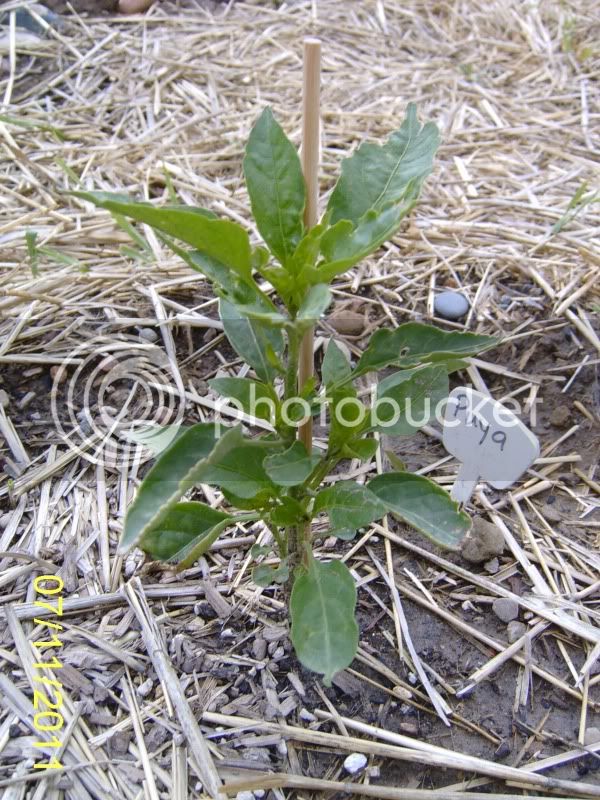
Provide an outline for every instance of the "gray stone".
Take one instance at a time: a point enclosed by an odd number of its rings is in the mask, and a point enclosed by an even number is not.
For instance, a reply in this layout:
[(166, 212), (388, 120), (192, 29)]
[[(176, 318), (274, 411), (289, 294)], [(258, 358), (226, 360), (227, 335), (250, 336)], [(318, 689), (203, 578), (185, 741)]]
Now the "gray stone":
[(513, 620), (508, 623), (507, 628), (507, 638), (509, 643), (511, 644), (515, 642), (523, 636), (527, 631), (527, 626), (517, 620)]
[[(36, 3), (27, 7), (23, 7), (15, 9), (15, 27), (27, 30), (37, 35), (41, 36), (45, 35), (45, 29), (33, 16), (28, 9), (35, 11), (46, 23), (55, 28), (59, 28), (62, 23), (62, 18), (42, 4)], [(0, 24), (8, 24), (8, 15), (2, 14), (0, 17)]]
[(497, 598), (492, 605), (492, 610), (501, 621), (508, 623), (517, 618), (519, 613), (519, 607), (517, 602), (510, 598)]
[(498, 557), (493, 557), (495, 558), (489, 560), (489, 561), (485, 562), (484, 567), (486, 571), (490, 574), (495, 574), (498, 572), (500, 567)]
[(253, 655), (256, 660), (261, 661), (265, 658), (267, 650), (267, 642), (262, 637), (258, 637), (253, 641), (252, 649)]
[(499, 528), (493, 524), (480, 517), (475, 517), (473, 520), (472, 528), (463, 541), (461, 549), (461, 553), (464, 559), (473, 563), (484, 563), (497, 556), (501, 555), (504, 549), (504, 536)]
[(10, 398), (8, 394), (4, 389), (0, 389), (0, 407), (1, 407), (5, 409), (9, 406), (10, 400)]
[(139, 334), (140, 338), (148, 342), (152, 343), (158, 340), (158, 333), (152, 328), (139, 328)]
[(462, 318), (468, 313), (470, 306), (469, 302), (463, 294), (453, 291), (444, 291), (436, 296), (434, 300), (434, 310), (436, 315), (445, 319), (452, 320), (456, 320)]
[(600, 728), (596, 727), (589, 727), (585, 729), (584, 738), (584, 745), (588, 746), (600, 742)]
[(146, 697), (152, 692), (154, 685), (152, 678), (147, 678), (137, 689), (137, 694), (142, 697)]
[(363, 770), (367, 763), (367, 757), (361, 753), (352, 753), (344, 760), (343, 765), (344, 768), (349, 774), (354, 775)]

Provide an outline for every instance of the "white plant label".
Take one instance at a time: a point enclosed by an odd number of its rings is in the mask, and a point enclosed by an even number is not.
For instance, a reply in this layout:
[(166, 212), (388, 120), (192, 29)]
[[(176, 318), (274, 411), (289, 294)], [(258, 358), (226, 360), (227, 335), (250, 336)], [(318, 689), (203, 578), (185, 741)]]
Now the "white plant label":
[(514, 413), (492, 398), (470, 388), (458, 387), (451, 392), (446, 409), (443, 431), (443, 443), (448, 452), (457, 458), (461, 464), (451, 495), (454, 500), (464, 503), (468, 501), (478, 480), (482, 479), (497, 489), (505, 489), (512, 485), (538, 457), (540, 449), (538, 439), (518, 418)]

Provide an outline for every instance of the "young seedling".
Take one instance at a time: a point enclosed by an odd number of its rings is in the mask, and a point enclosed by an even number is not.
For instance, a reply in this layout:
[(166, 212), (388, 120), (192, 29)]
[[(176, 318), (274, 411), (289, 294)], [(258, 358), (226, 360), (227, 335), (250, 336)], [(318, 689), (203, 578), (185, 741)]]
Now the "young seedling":
[[(252, 244), (245, 228), (206, 209), (179, 205), (157, 207), (108, 193), (76, 193), (117, 216), (150, 225), (170, 248), (213, 283), (225, 334), (235, 352), (252, 367), (251, 377), (218, 377), (209, 384), (246, 413), (270, 423), (270, 432), (252, 436), (240, 424), (220, 434), (214, 424), (198, 424), (182, 431), (149, 470), (127, 514), (119, 550), (123, 553), (137, 545), (151, 557), (185, 568), (207, 551), (220, 534), (242, 522), (262, 520), (272, 535), (272, 547), (278, 557), (277, 567), (257, 564), (252, 577), (258, 585), (286, 584), (290, 591), (291, 638), (300, 661), (330, 682), (333, 675), (350, 664), (357, 650), (359, 633), (355, 618), (356, 588), (350, 571), (341, 560), (319, 561), (313, 553), (311, 522), (320, 515), (328, 516), (328, 535), (351, 540), (357, 530), (390, 513), (414, 527), (443, 547), (455, 548), (471, 526), (469, 518), (441, 487), (424, 477), (399, 470), (366, 481), (344, 480), (322, 485), (343, 459), (371, 460), (378, 446), (377, 433), (406, 437), (427, 423), (449, 394), (448, 374), (465, 364), (460, 360), (494, 345), (494, 338), (469, 333), (449, 332), (415, 322), (377, 331), (354, 366), (334, 340), (328, 344), (319, 375), (298, 386), (300, 343), (330, 305), (330, 283), (390, 239), (415, 204), (439, 143), (435, 124), (419, 125), (414, 104), (409, 106), (404, 121), (384, 145), (363, 144), (342, 163), (341, 174), (331, 194), (323, 218), (309, 230), (304, 227), (305, 183), (297, 152), (267, 107), (254, 125), (247, 144), (243, 167), (254, 219), (267, 247)], [(329, 422), (327, 449), (310, 451), (296, 436), (304, 419), (326, 410)], [(223, 493), (225, 511), (183, 497), (198, 484), (214, 485)], [(372, 403), (366, 404), (358, 397), (357, 379), (392, 366), (396, 369), (379, 382)], [(271, 550), (271, 546), (252, 551), (258, 560)]]

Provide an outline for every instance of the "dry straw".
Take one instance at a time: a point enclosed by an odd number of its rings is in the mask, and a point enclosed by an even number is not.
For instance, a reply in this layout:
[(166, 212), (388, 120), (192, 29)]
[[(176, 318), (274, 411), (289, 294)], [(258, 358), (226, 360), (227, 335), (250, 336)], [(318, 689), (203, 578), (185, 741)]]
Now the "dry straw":
[[(594, 765), (599, 745), (583, 747), (585, 729), (594, 725), (598, 709), (598, 474), (587, 447), (599, 420), (598, 393), (588, 381), (599, 365), (598, 205), (584, 203), (570, 221), (563, 218), (584, 181), (597, 190), (600, 13), (595, 3), (448, 2), (303, 0), (291, 3), (158, 3), (144, 18), (84, 18), (75, 14), (41, 38), (23, 37), (11, 23), (0, 34), (0, 157), (2, 178), (0, 235), (0, 459), (2, 638), (0, 645), (0, 784), (12, 798), (176, 798), (209, 796), (268, 787), (277, 800), (347, 792), (397, 799), (540, 796), (599, 797), (598, 784), (571, 769), (584, 756)], [(78, 187), (123, 191), (165, 203), (173, 191), (181, 201), (205, 206), (238, 221), (247, 221), (248, 201), (241, 180), (242, 147), (259, 110), (269, 102), (297, 145), (301, 139), (302, 38), (309, 34), (323, 41), (321, 192), (325, 197), (342, 157), (362, 139), (381, 140), (397, 125), (409, 100), (442, 128), (443, 147), (416, 212), (391, 244), (338, 283), (335, 297), (356, 315), (346, 343), (358, 354), (364, 330), (432, 316), (435, 292), (452, 285), (473, 302), (467, 321), (449, 326), (509, 336), (500, 361), (474, 358), (465, 377), (479, 389), (535, 407), (536, 399), (559, 396), (571, 412), (565, 432), (544, 431), (542, 456), (510, 495), (492, 496), (481, 486), (475, 497), (476, 511), (502, 528), (509, 548), (496, 575), (410, 541), (392, 520), (365, 532), (346, 548), (322, 552), (345, 559), (358, 581), (360, 602), (368, 618), (357, 662), (338, 680), (338, 699), (309, 693), (311, 677), (277, 665), (286, 657), (280, 600), (250, 582), (247, 543), (268, 541), (270, 532), (253, 526), (230, 533), (195, 567), (180, 576), (114, 554), (124, 515), (143, 469), (136, 461), (93, 463), (58, 436), (50, 410), (51, 369), (67, 363), (69, 376), (95, 350), (97, 337), (140, 339), (139, 329), (152, 329), (164, 361), (163, 394), (185, 407), (186, 420), (211, 419), (216, 403), (202, 382), (219, 371), (244, 374), (223, 341), (210, 288), (173, 257), (148, 229), (135, 247), (110, 218), (64, 193)], [(65, 721), (60, 748), (65, 770), (51, 776), (32, 769), (32, 641), (42, 637), (47, 613), (33, 605), (32, 578), (54, 570), (65, 582), (62, 645)], [(479, 714), (478, 692), (507, 665), (518, 708), (514, 754), (501, 764), (490, 755), (511, 730), (510, 697), (506, 719), (485, 719)], [(431, 658), (415, 629), (423, 614), (461, 648), (481, 655), (461, 679)], [(443, 790), (380, 787), (370, 770), (351, 783), (340, 766), (348, 751), (366, 753), (386, 784), (402, 782), (392, 767), (398, 760)], [(443, 486), (450, 486), (457, 467), (439, 451), (437, 430), (427, 428), (407, 456)], [(494, 598), (514, 599), (527, 622), (526, 633), (512, 646), (489, 622)], [(411, 729), (391, 703), (404, 703), (435, 726), (438, 714), (450, 722), (454, 745)], [(347, 697), (376, 696), (400, 734), (363, 719), (367, 711)], [(539, 701), (547, 693), (570, 721), (557, 741), (557, 725)], [(569, 505), (559, 524), (544, 502), (549, 490)], [(552, 362), (546, 347), (556, 341), (569, 343), (566, 358)], [(339, 324), (333, 315), (314, 339), (317, 353), (326, 335)], [(223, 498), (207, 486), (204, 498), (217, 507)], [(373, 649), (370, 637), (376, 628), (385, 631)], [(492, 795), (468, 791), (491, 784)]]

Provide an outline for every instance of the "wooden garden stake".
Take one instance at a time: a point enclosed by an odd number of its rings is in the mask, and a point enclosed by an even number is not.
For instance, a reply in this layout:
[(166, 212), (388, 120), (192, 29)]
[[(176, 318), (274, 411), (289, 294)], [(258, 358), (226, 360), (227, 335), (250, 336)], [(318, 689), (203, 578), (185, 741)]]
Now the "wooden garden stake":
[[(321, 41), (314, 38), (305, 38), (304, 43), (303, 99), (303, 123), (301, 159), (306, 188), (306, 203), (304, 220), (307, 230), (318, 223), (318, 185), (320, 114), (320, 65)], [(300, 353), (298, 379), (298, 389), (301, 390), (314, 373), (313, 337), (313, 326), (305, 334), (302, 341)], [(299, 429), (299, 438), (310, 454), (312, 447), (312, 417), (309, 416)]]

